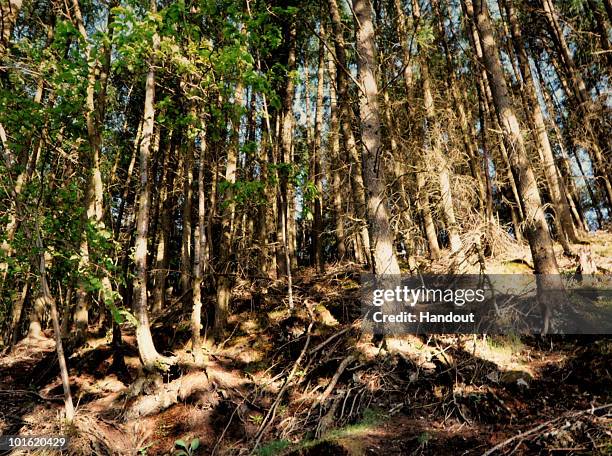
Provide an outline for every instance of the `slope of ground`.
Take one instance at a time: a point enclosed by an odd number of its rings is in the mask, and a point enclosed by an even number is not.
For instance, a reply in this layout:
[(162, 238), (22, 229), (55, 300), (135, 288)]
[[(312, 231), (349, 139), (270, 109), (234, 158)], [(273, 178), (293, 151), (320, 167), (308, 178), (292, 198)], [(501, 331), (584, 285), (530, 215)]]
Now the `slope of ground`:
[[(124, 326), (126, 372), (115, 372), (109, 335), (90, 340), (87, 348), (72, 354), (69, 360), (71, 383), (77, 407), (77, 419), (71, 428), (61, 428), (62, 397), (52, 339), (24, 340), (0, 360), (0, 433), (5, 434), (67, 434), (72, 437), (69, 454), (150, 455), (174, 453), (178, 440), (199, 442), (193, 454), (248, 454), (256, 445), (255, 454), (312, 455), (424, 454), (439, 455), (482, 454), (499, 446), (492, 454), (612, 454), (612, 339), (603, 337), (560, 337), (408, 336), (381, 342), (360, 335), (358, 268), (349, 264), (330, 268), (323, 276), (306, 269), (296, 276), (294, 294), (299, 311), (291, 315), (283, 301), (286, 291), (282, 282), (239, 282), (234, 290), (234, 307), (227, 340), (208, 353), (207, 369), (194, 367), (188, 347), (189, 326), (180, 302), (153, 325), (157, 346), (179, 356), (179, 366), (160, 377), (144, 376), (140, 369), (132, 328)], [(597, 243), (592, 252), (604, 252), (607, 246)]]

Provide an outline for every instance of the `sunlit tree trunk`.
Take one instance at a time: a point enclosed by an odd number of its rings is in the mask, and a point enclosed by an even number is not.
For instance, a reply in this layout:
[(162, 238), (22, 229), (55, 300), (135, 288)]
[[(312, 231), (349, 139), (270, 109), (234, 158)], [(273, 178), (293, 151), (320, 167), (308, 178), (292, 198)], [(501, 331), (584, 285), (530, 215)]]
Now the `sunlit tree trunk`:
[(383, 168), (381, 161), (381, 126), (377, 84), (374, 72), (377, 66), (377, 58), (374, 37), (374, 30), (370, 5), (366, 0), (353, 0), (353, 8), (355, 13), (356, 47), (358, 55), (358, 69), (360, 85), (360, 94), (359, 98), (364, 160), (364, 183), (366, 190), (368, 223), (370, 235), (372, 256), (372, 271), (376, 274), (399, 274), (400, 270), (393, 246), (393, 238), (389, 223), (389, 215), (385, 199), (384, 177), (381, 172)]
[[(136, 230), (137, 231), (135, 244), (134, 259), (136, 270), (136, 275), (134, 279), (134, 299), (133, 303), (134, 311), (137, 322), (136, 335), (139, 355), (144, 368), (149, 371), (153, 371), (162, 367), (160, 363), (162, 358), (157, 351), (154, 344), (149, 323), (147, 293), (147, 241), (150, 207), (150, 189), (151, 183), (148, 170), (154, 131), (155, 101), (155, 63), (152, 58), (149, 62), (149, 68), (146, 79), (145, 95), (142, 134), (139, 150), (140, 184)], [(153, 52), (159, 48), (159, 37), (156, 32), (153, 36)], [(151, 0), (151, 13), (156, 11), (155, 0)]]
[(198, 200), (197, 221), (194, 232), (194, 254), (193, 277), (193, 299), (191, 320), (192, 338), (192, 352), (196, 363), (201, 363), (203, 359), (201, 333), (202, 325), (201, 321), (202, 317), (202, 285), (205, 256), (206, 236), (206, 229), (205, 225), (206, 221), (205, 206), (206, 201), (204, 172), (206, 163), (206, 139), (203, 132), (199, 135), (198, 182)]
[(500, 4), (504, 6), (507, 15), (514, 44), (515, 52), (518, 58), (523, 85), (528, 105), (528, 113), (535, 130), (534, 134), (541, 154), (545, 175), (553, 204), (556, 211), (556, 219), (560, 238), (566, 253), (571, 254), (572, 250), (568, 243), (578, 242), (579, 240), (575, 230), (564, 186), (556, 168), (555, 160), (543, 116), (536, 93), (535, 84), (524, 45), (517, 17), (511, 0), (500, 0)]
[(551, 308), (555, 302), (550, 301), (551, 295), (546, 293), (549, 288), (562, 289), (557, 263), (540, 196), (534, 174), (528, 159), (523, 137), (509, 93), (492, 28), (487, 5), (485, 0), (475, 0), (473, 6), (471, 0), (464, 0), (465, 8), (469, 18), (474, 21), (481, 42), (485, 67), (491, 76), (490, 81), (494, 105), (508, 143), (512, 146), (508, 152), (513, 173), (518, 177), (518, 190), (521, 198), (526, 224), (525, 232), (530, 246), (538, 281), (539, 300), (544, 316), (544, 332), (548, 331)]
[(183, 194), (182, 219), (181, 265), (181, 276), (180, 281), (182, 294), (188, 292), (191, 286), (192, 232), (192, 211), (193, 189), (193, 162), (194, 146), (188, 138), (187, 143), (184, 149), (185, 156), (183, 162)]
[(214, 335), (218, 338), (223, 332), (229, 311), (232, 281), (230, 275), (232, 271), (231, 262), (233, 246), (232, 226), (234, 222), (235, 214), (234, 187), (236, 180), (241, 114), (242, 105), (244, 101), (244, 88), (241, 82), (237, 82), (234, 97), (235, 112), (232, 118), (232, 133), (230, 139), (230, 144), (227, 150), (227, 158), (224, 183), (225, 187), (222, 198), (223, 209), (221, 213), (222, 219), (222, 236), (219, 254), (219, 264), (217, 269), (218, 275), (216, 281), (217, 291), (214, 322)]
[(293, 223), (290, 219), (294, 218), (290, 210), (294, 195), (289, 180), (293, 162), (293, 151), (292, 147), (294, 122), (293, 103), (295, 96), (295, 89), (294, 72), (296, 68), (296, 24), (292, 23), (289, 27), (289, 51), (287, 63), (287, 78), (282, 101), (282, 112), (280, 126), (280, 161), (282, 165), (279, 171), (279, 185), (280, 189), (279, 214), (280, 235), (284, 256), (284, 272), (287, 276), (288, 288), (288, 299), (289, 307), (293, 309), (292, 268), (293, 264), (291, 258), (296, 256), (292, 246), (294, 242), (290, 234), (292, 230), (289, 225)]

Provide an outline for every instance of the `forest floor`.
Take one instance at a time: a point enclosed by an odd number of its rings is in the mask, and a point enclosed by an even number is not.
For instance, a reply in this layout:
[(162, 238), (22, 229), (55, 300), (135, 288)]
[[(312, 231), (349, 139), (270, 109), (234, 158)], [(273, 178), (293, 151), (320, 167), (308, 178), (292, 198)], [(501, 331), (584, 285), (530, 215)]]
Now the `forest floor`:
[[(61, 429), (62, 392), (51, 333), (38, 340), (25, 339), (0, 359), (0, 433), (5, 434), (68, 434), (71, 438), (69, 454), (172, 455), (180, 438), (188, 444), (197, 437), (199, 445), (192, 454), (249, 454), (259, 438), (256, 455), (442, 455), (483, 454), (500, 444), (495, 454), (612, 454), (612, 337), (580, 336), (407, 336), (376, 344), (360, 336), (359, 268), (347, 263), (328, 268), (324, 275), (305, 268), (295, 276), (296, 313), (290, 314), (285, 301), (286, 289), (282, 281), (237, 282), (227, 339), (209, 352), (206, 370), (194, 366), (189, 348), (189, 311), (182, 302), (176, 302), (153, 320), (154, 339), (159, 350), (179, 356), (179, 364), (160, 378), (142, 375), (132, 327), (124, 326), (125, 370), (115, 368), (110, 333), (92, 337), (85, 348), (69, 355), (70, 380), (77, 409), (76, 420), (70, 429)], [(592, 251), (602, 265), (612, 258), (612, 235), (603, 233), (593, 238)], [(516, 267), (512, 258), (492, 264), (493, 271)], [(568, 271), (577, 266), (568, 259), (562, 266)]]

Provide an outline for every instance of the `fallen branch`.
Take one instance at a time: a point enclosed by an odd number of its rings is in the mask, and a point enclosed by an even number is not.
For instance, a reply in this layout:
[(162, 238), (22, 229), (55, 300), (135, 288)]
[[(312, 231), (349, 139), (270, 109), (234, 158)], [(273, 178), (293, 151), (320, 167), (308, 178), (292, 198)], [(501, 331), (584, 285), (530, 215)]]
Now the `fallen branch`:
[(317, 345), (317, 346), (310, 350), (309, 355), (311, 355), (315, 353), (324, 347), (329, 343), (336, 338), (352, 329), (352, 325), (340, 331), (333, 334), (324, 341)]
[(330, 382), (325, 390), (318, 399), (312, 406), (311, 409), (315, 407), (316, 405), (324, 403), (333, 390), (339, 379), (342, 374), (348, 365), (356, 359), (352, 354), (346, 357), (340, 364)]
[(253, 454), (255, 450), (258, 446), (265, 431), (274, 419), (275, 417), (277, 407), (296, 372), (309, 346), (311, 338), (311, 331), (314, 321), (311, 321), (307, 329), (307, 338), (304, 346), (299, 356), (276, 397), (275, 401), (274, 401), (263, 420), (256, 434), (256, 441), (250, 454)]
[(592, 408), (585, 410), (577, 412), (573, 412), (567, 413), (561, 416), (548, 421), (526, 431), (516, 435), (500, 443), (494, 447), (484, 453), (483, 452), (483, 456), (489, 456), (500, 449), (512, 442), (523, 438), (535, 433), (540, 430), (545, 428), (553, 423), (569, 417), (573, 417), (589, 413), (592, 414), (596, 411), (600, 410), (604, 410), (608, 408), (612, 408), (612, 403), (595, 408)]

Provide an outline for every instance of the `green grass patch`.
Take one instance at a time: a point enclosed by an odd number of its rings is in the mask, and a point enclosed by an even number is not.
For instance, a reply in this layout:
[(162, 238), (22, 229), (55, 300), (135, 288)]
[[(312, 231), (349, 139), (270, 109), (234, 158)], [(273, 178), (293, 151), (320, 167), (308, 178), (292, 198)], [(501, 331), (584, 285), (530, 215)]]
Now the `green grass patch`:
[(277, 440), (268, 443), (259, 448), (256, 453), (259, 456), (274, 456), (279, 454), (289, 446), (291, 442), (287, 440)]
[(293, 450), (297, 451), (311, 448), (316, 446), (323, 442), (331, 442), (358, 436), (365, 434), (385, 421), (389, 417), (378, 409), (368, 408), (363, 411), (362, 419), (355, 423), (341, 428), (331, 430), (318, 439), (307, 438), (298, 443)]
[(520, 335), (514, 334), (491, 336), (487, 338), (487, 342), (488, 346), (491, 350), (504, 352), (512, 354), (518, 353), (524, 348), (524, 344), (521, 340)]

